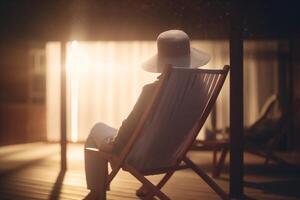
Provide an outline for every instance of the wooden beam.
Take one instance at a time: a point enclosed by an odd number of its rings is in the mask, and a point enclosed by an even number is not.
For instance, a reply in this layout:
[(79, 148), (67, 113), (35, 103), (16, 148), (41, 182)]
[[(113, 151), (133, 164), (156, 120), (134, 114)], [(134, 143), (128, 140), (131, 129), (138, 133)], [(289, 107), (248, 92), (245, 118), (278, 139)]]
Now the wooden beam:
[(292, 120), (293, 119), (292, 104), (293, 95), (292, 88), (292, 75), (291, 52), (291, 39), (278, 40), (278, 68), (279, 66), (278, 75), (278, 90), (280, 107), (283, 109), (282, 131), (285, 133), (283, 138), (284, 142), (283, 148), (286, 150), (293, 150), (293, 144), (295, 140), (293, 139)]
[(62, 41), (61, 44), (61, 131), (60, 135), (61, 155), (61, 170), (66, 170), (67, 168), (67, 146), (66, 125), (67, 127), (66, 118), (66, 42)]
[(232, 4), (231, 17), (230, 49), (230, 64), (231, 68), (230, 77), (230, 139), (230, 187), (229, 189), (231, 197), (237, 199), (243, 199), (243, 42), (242, 31), (241, 6), (239, 6), (239, 2), (235, 2), (235, 4)]

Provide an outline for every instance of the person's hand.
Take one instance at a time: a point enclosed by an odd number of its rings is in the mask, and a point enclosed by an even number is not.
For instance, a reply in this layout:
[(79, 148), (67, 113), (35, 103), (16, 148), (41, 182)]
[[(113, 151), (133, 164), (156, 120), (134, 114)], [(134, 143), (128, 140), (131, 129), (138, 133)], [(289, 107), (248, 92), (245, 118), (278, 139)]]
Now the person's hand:
[(99, 150), (107, 152), (111, 152), (113, 148), (114, 142), (114, 138), (106, 138), (104, 143), (100, 145)]
[(99, 149), (102, 151), (109, 152), (111, 152), (113, 148), (113, 142), (111, 143), (106, 143), (101, 145)]

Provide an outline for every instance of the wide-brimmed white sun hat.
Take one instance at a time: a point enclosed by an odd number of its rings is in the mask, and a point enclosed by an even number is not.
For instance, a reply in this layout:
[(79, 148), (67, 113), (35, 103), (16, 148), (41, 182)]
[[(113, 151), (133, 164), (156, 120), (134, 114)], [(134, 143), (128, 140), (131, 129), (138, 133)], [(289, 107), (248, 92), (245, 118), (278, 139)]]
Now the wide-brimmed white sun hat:
[(146, 71), (151, 72), (161, 73), (166, 65), (170, 65), (178, 67), (192, 68), (196, 68), (204, 65), (208, 63), (210, 59), (210, 55), (200, 50), (190, 47), (190, 40), (188, 35), (184, 31), (180, 30), (170, 30), (163, 32), (158, 36), (157, 41), (157, 53), (145, 62), (142, 64), (142, 68)]

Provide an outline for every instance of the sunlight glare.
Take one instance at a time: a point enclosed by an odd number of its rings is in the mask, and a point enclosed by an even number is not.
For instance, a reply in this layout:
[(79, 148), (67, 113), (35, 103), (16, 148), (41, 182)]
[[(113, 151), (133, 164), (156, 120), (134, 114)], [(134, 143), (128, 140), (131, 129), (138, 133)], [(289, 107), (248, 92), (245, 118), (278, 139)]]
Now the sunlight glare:
[(71, 114), (71, 121), (70, 119), (71, 127), (71, 141), (73, 142), (77, 142), (78, 140), (78, 94), (79, 86), (78, 88), (79, 82), (79, 74), (78, 76), (80, 64), (81, 66), (82, 64), (82, 55), (80, 51), (80, 47), (78, 42), (76, 40), (71, 42), (71, 47), (69, 51), (67, 51), (67, 59), (66, 63), (67, 71), (67, 76), (69, 77), (70, 89), (70, 94), (71, 102), (70, 100)]

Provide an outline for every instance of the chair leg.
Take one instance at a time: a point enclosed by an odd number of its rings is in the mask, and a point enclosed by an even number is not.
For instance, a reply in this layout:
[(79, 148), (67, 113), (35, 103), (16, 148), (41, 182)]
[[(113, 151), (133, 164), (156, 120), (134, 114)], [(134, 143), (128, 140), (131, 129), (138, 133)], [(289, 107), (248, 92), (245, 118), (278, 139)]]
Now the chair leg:
[(210, 186), (223, 200), (229, 200), (229, 199), (228, 195), (224, 192), (222, 188), (217, 185), (213, 179), (212, 179), (200, 168), (191, 161), (188, 157), (184, 157), (183, 161), (188, 165)]
[[(164, 186), (174, 173), (173, 169), (172, 171), (167, 172), (164, 176), (156, 186), (159, 190), (160, 189)], [(151, 200), (153, 198), (154, 194), (153, 192), (149, 192), (146, 197), (145, 200)]]
[(218, 178), (220, 175), (222, 169), (224, 165), (225, 160), (228, 152), (228, 148), (226, 147), (225, 146), (222, 150), (221, 155), (217, 164), (214, 166), (212, 176), (214, 178)]
[(149, 191), (150, 192), (159, 197), (160, 199), (165, 200), (169, 200), (171, 199), (167, 196), (158, 188), (154, 185), (147, 179), (134, 168), (128, 165), (126, 165), (126, 167), (130, 173), (140, 181)]
[(219, 149), (215, 148), (213, 150), (213, 175), (216, 170), (217, 164), (217, 158), (218, 150)]
[[(113, 169), (112, 170), (108, 175), (106, 181), (106, 187), (109, 188), (110, 186), (110, 184), (114, 177), (116, 176), (120, 169), (120, 165), (117, 166)], [(108, 169), (107, 170), (108, 172)]]

